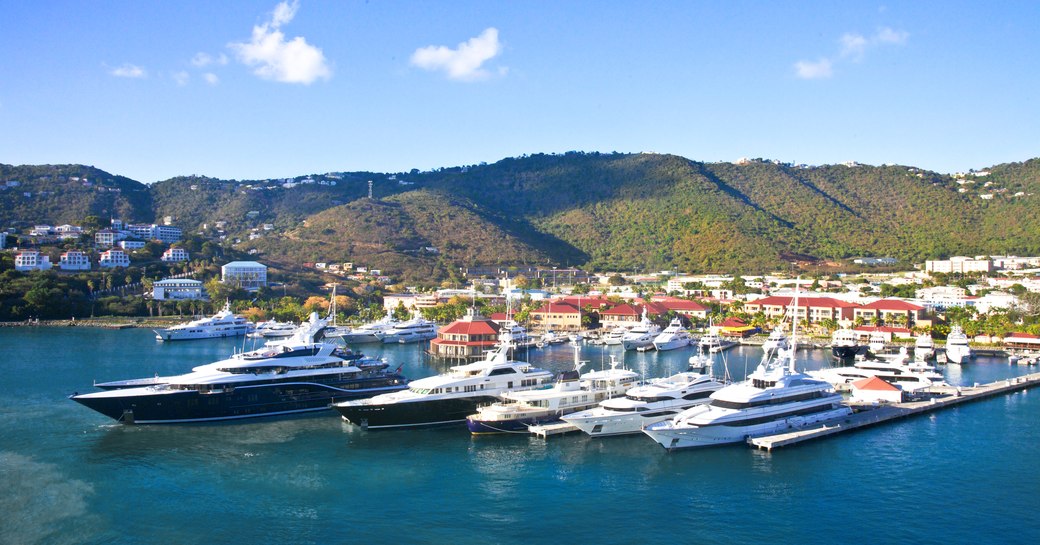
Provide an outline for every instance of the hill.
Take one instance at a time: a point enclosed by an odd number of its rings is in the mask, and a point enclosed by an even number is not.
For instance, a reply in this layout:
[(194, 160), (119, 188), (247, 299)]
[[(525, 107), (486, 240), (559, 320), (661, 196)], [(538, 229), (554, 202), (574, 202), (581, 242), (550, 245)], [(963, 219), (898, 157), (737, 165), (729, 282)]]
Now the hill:
[[(672, 155), (569, 152), (561, 155), (536, 154), (478, 165), (388, 174), (366, 172), (314, 174), (290, 179), (241, 181), (192, 176), (175, 178), (147, 186), (88, 167), (0, 167), (1, 180), (20, 179), (21, 185), (1, 191), (3, 222), (76, 222), (89, 213), (143, 220), (170, 215), (187, 233), (206, 226), (213, 237), (223, 234), (241, 250), (256, 249), (263, 259), (289, 266), (312, 261), (355, 262), (415, 280), (443, 279), (463, 266), (533, 264), (575, 265), (604, 270), (652, 270), (669, 268), (705, 272), (756, 272), (789, 267), (792, 259), (812, 263), (866, 256), (889, 256), (912, 262), (961, 254), (1040, 254), (1040, 159), (1000, 165), (954, 177), (907, 166), (831, 165), (811, 167), (756, 160), (734, 163), (703, 163)], [(369, 179), (373, 182), (373, 199), (367, 199)], [(22, 191), (34, 191), (34, 198), (22, 197)], [(84, 187), (83, 178), (89, 177), (94, 187)]]

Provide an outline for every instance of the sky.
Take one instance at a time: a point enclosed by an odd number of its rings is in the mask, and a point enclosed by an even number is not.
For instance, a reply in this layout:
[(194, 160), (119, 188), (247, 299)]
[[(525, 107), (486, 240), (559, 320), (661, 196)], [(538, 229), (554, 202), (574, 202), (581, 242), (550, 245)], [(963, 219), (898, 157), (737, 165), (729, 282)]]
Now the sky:
[(671, 153), (706, 162), (761, 158), (816, 165), (854, 161), (875, 165), (895, 163), (949, 173), (1040, 157), (1040, 2), (909, 1), (905, 2), (720, 1), (569, 1), (221, 0), (0, 1), (0, 164), (85, 164), (147, 183), (193, 173), (227, 179), (264, 179), (342, 171), (398, 172), (477, 164), (527, 154), (575, 151)]

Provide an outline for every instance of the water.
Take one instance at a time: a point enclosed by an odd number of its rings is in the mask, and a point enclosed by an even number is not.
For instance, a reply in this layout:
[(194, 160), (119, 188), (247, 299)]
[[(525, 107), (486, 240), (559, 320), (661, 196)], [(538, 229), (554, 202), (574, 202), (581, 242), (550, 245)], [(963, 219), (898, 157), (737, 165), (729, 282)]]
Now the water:
[[(464, 428), (365, 432), (348, 427), (333, 413), (296, 418), (185, 426), (122, 426), (64, 398), (70, 393), (91, 390), (91, 382), (182, 372), (242, 348), (242, 339), (158, 344), (147, 330), (0, 328), (0, 346), (4, 349), (0, 426), (0, 543), (448, 543), (459, 544), (788, 542), (1040, 543), (1035, 500), (1040, 481), (1034, 462), (1040, 439), (1040, 391), (1016, 393), (769, 453), (738, 446), (669, 453), (644, 436), (593, 439), (577, 434), (542, 440), (521, 436), (470, 436)], [(966, 385), (1025, 373), (1029, 369), (993, 359), (980, 359), (974, 364), (946, 369), (952, 382)], [(437, 373), (445, 366), (423, 362), (417, 345), (364, 347), (416, 378)], [(625, 364), (652, 377), (681, 370), (692, 351), (624, 354)], [(572, 366), (573, 350), (565, 345), (531, 353), (529, 361), (557, 371)], [(729, 372), (738, 379), (759, 360), (760, 350), (740, 347), (727, 353)], [(581, 358), (597, 369), (624, 353), (615, 347), (583, 347)], [(825, 351), (798, 353), (810, 369), (828, 364)]]

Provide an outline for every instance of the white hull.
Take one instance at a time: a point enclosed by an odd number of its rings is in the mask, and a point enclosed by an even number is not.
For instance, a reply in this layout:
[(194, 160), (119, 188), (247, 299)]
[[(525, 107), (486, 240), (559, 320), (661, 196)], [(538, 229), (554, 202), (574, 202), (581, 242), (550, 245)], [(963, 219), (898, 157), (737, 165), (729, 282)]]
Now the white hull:
[(166, 341), (203, 339), (232, 337), (245, 335), (250, 331), (245, 326), (218, 330), (198, 331), (157, 330), (155, 330), (157, 340)]
[(634, 350), (643, 347), (649, 346), (653, 344), (653, 336), (648, 334), (638, 338), (630, 339), (623, 339), (622, 344), (625, 350)]
[(652, 343), (658, 351), (666, 351), (686, 347), (690, 345), (690, 339), (686, 338), (679, 338), (660, 342), (655, 341)]
[(948, 346), (946, 350), (947, 359), (951, 363), (960, 364), (969, 361), (973, 356), (971, 349), (969, 347), (957, 345), (958, 346)]
[(668, 423), (662, 423), (643, 429), (645, 433), (667, 450), (704, 447), (744, 442), (749, 438), (774, 434), (787, 430), (846, 417), (853, 411), (843, 406), (816, 413), (799, 416), (793, 416), (760, 424), (745, 426), (727, 426), (723, 425), (695, 426), (677, 428), (669, 426)]

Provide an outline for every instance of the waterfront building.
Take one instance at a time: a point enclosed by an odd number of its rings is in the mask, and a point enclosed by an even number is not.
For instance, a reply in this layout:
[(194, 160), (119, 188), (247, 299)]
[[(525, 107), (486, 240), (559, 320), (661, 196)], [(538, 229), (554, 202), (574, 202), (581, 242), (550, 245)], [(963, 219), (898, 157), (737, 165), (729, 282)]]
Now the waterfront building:
[(267, 266), (254, 261), (235, 261), (223, 265), (221, 269), (222, 273), (222, 282), (226, 284), (235, 284), (249, 291), (254, 291), (267, 285)]
[(689, 318), (693, 321), (707, 319), (709, 308), (695, 301), (671, 297), (655, 297), (654, 302), (664, 308), (665, 312), (671, 311)]
[(153, 299), (158, 300), (194, 300), (205, 299), (205, 293), (203, 290), (203, 282), (191, 279), (165, 279), (153, 283)]
[(923, 319), (925, 308), (921, 306), (905, 301), (897, 299), (881, 299), (858, 307), (853, 310), (855, 319), (861, 318), (863, 322), (869, 324), (875, 321), (887, 324), (900, 324), (912, 327)]
[(903, 391), (895, 386), (876, 376), (873, 376), (857, 380), (851, 383), (851, 400), (855, 402), (868, 403), (898, 403), (902, 401)]
[(124, 250), (116, 248), (112, 248), (100, 254), (99, 266), (111, 268), (118, 267), (128, 267), (130, 264), (130, 260), (128, 255)]
[(50, 263), (49, 256), (41, 254), (38, 250), (22, 250), (15, 255), (15, 270), (20, 271), (43, 270), (48, 270), (52, 268), (52, 264)]
[(492, 349), (499, 341), (499, 334), (502, 328), (498, 323), (471, 310), (462, 318), (438, 330), (437, 338), (430, 341), (430, 351), (432, 355), (446, 358), (467, 359), (474, 359), (479, 358)]
[(385, 294), (383, 300), (384, 311), (393, 312), (401, 306), (410, 311), (415, 309), (432, 308), (438, 305), (441, 301), (436, 294), (403, 293), (399, 294)]
[(535, 330), (579, 331), (581, 327), (581, 311), (578, 306), (567, 302), (550, 302), (530, 313), (531, 321)]
[[(850, 321), (854, 319), (853, 310), (859, 305), (829, 297), (800, 297), (798, 301), (797, 317), (801, 320), (805, 320), (809, 323), (817, 323), (828, 318), (838, 321)], [(750, 315), (761, 311), (768, 319), (780, 319), (788, 315), (795, 297), (783, 296), (770, 296), (746, 303), (743, 309)]]
[(164, 252), (161, 258), (162, 262), (183, 262), (189, 260), (189, 254), (184, 248), (171, 247)]
[(62, 270), (68, 271), (75, 270), (91, 270), (91, 264), (88, 257), (84, 252), (76, 250), (70, 250), (65, 252), (61, 256), (59, 266)]

